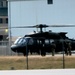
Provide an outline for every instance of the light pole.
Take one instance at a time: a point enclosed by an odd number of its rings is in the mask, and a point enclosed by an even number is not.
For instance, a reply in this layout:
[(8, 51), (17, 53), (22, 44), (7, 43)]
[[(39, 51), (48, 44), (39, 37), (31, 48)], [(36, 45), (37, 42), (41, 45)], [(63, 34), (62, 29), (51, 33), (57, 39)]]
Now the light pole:
[(8, 5), (8, 17), (9, 21), (8, 24), (9, 36), (9, 54), (10, 52), (11, 47), (10, 49), (11, 46), (11, 2), (9, 0)]
[(28, 40), (25, 42), (27, 42), (26, 45), (26, 59), (27, 67), (27, 71), (29, 69), (28, 64)]
[(61, 38), (62, 45), (63, 57), (63, 70), (65, 67), (65, 62), (64, 51), (64, 40), (65, 39)]

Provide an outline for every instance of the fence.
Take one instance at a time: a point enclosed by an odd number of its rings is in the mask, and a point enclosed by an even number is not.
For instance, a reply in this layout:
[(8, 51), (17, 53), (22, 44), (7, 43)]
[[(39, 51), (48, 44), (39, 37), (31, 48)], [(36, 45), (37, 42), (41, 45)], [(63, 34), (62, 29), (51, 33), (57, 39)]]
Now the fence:
[[(14, 61), (12, 56), (11, 59), (9, 60), (8, 61), (9, 57), (8, 58), (7, 60), (5, 57), (4, 61), (6, 61), (3, 65), (2, 63), (3, 67), (4, 66), (3, 70), (4, 69), (6, 69), (10, 68), (13, 69), (14, 66), (14, 69), (55, 69), (55, 68), (59, 69), (64, 68), (75, 68), (75, 64), (73, 63), (75, 63), (75, 59), (74, 56), (68, 57), (69, 56), (64, 56), (64, 57), (63, 59), (63, 54), (59, 55), (61, 56), (57, 55), (53, 56), (55, 57), (50, 56), (46, 57), (48, 56), (44, 57), (40, 57), (40, 55), (38, 56), (34, 55), (36, 56), (29, 55), (31, 56), (25, 57), (14, 57)], [(14, 52), (10, 49), (9, 42), (7, 41), (0, 41), (0, 56), (11, 56), (19, 55), (20, 56), (24, 54), (18, 54)], [(4, 64), (6, 64), (6, 66), (8, 65), (10, 64), (12, 66), (8, 67), (10, 66), (7, 67), (9, 68), (6, 67), (6, 68), (5, 67), (4, 65)], [(10, 63), (8, 63), (9, 61)], [(36, 64), (37, 63), (39, 64)], [(0, 68), (1, 69), (3, 68)]]

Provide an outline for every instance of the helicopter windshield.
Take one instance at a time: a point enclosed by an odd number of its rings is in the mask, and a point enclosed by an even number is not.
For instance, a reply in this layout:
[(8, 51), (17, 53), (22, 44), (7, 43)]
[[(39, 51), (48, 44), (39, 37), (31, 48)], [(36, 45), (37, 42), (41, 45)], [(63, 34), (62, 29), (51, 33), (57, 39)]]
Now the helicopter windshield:
[(13, 43), (16, 44), (22, 44), (26, 42), (26, 39), (24, 38), (19, 38)]

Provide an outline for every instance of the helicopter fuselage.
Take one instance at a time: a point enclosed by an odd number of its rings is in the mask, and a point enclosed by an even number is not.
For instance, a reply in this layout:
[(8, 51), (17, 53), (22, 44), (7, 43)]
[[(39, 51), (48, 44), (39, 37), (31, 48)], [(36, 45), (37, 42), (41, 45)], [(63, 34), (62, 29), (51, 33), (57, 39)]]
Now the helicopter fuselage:
[(68, 33), (64, 32), (57, 32), (59, 33), (53, 32), (50, 30), (46, 32), (47, 31), (43, 31), (43, 28), (52, 27), (75, 27), (75, 25), (70, 25), (72, 26), (68, 25), (49, 25), (51, 26), (44, 24), (38, 24), (40, 25), (30, 26), (16, 27), (13, 28), (39, 28), (40, 31), (37, 33), (36, 32), (33, 34), (29, 34), (24, 36), (24, 37), (17, 39), (15, 43), (11, 46), (11, 49), (15, 52), (19, 53), (23, 53), (25, 56), (27, 54), (28, 56), (28, 52), (29, 53), (33, 54), (31, 53), (37, 53), (43, 55), (41, 56), (45, 56), (47, 52), (50, 53), (52, 53), (53, 57), (55, 53), (58, 52), (63, 52), (61, 51), (65, 52), (65, 54), (69, 55), (67, 54), (71, 55), (71, 50), (75, 50), (75, 40), (74, 39), (70, 39), (65, 35)]
[[(69, 39), (66, 37), (66, 39), (63, 38), (62, 40), (61, 38), (57, 39), (59, 38), (55, 39), (43, 37), (37, 37), (37, 38), (33, 36), (34, 37), (30, 36), (32, 37), (22, 37), (18, 39), (17, 38), (17, 42), (16, 40), (13, 45), (12, 44), (11, 49), (15, 52), (19, 53), (23, 53), (25, 55), (29, 53), (34, 54), (32, 53), (42, 54), (40, 55), (45, 56), (47, 52), (48, 53), (52, 53), (52, 42), (54, 42), (56, 46), (55, 47), (55, 52), (62, 52), (63, 50), (62, 46), (63, 48), (65, 44), (64, 45), (65, 40), (64, 42), (65, 39), (67, 41), (68, 39), (71, 43), (71, 47), (73, 47), (70, 49), (74, 50), (75, 48), (75, 40)], [(56, 38), (56, 37), (55, 36), (55, 38)]]
[[(24, 55), (26, 55), (26, 51), (28, 53), (30, 52), (32, 54), (32, 53), (37, 53), (37, 54), (46, 55), (46, 52), (51, 52), (51, 42), (54, 41), (53, 39), (45, 39), (45, 38), (42, 38), (42, 37), (37, 39), (36, 38), (28, 37), (27, 38), (25, 37), (19, 38), (16, 43), (16, 42), (11, 46), (11, 48), (14, 52), (23, 53)], [(59, 52), (59, 51), (56, 51)], [(58, 50), (59, 50), (59, 49)]]

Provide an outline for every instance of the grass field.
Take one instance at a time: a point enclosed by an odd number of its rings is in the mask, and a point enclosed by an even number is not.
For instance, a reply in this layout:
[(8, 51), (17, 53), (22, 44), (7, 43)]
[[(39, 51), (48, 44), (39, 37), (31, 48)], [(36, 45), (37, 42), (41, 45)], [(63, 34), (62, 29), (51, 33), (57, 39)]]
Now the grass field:
[[(61, 60), (63, 60), (62, 56), (53, 56), (55, 57), (49, 56), (51, 57), (47, 56), (49, 57), (35, 56), (29, 56), (28, 59), (28, 68), (31, 69), (62, 69), (63, 67), (63, 61)], [(14, 68), (16, 70), (20, 70), (27, 69), (26, 57), (22, 56), (0, 56), (0, 70), (10, 70)], [(65, 56), (65, 68), (73, 68), (74, 70), (75, 66), (75, 56)]]

